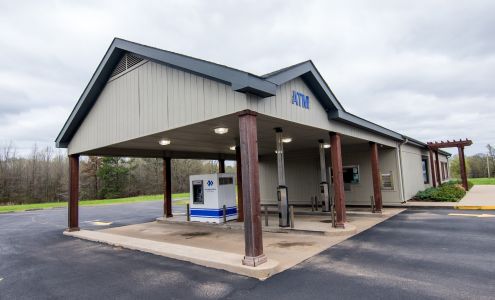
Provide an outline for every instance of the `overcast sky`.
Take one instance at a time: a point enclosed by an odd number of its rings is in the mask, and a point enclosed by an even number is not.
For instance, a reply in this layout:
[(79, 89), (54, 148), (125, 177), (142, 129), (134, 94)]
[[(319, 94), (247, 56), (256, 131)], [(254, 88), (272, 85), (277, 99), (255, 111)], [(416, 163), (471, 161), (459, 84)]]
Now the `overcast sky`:
[(399, 132), (424, 141), (470, 137), (475, 143), (466, 149), (468, 154), (486, 152), (486, 143), (495, 144), (495, 1), (259, 1), (255, 2), (232, 1), (23, 1), (0, 0), (0, 144), (12, 143), (24, 152), (36, 143), (41, 146), (51, 145), (114, 37), (118, 37), (220, 63), (260, 75), (308, 59), (312, 60), (347, 111)]

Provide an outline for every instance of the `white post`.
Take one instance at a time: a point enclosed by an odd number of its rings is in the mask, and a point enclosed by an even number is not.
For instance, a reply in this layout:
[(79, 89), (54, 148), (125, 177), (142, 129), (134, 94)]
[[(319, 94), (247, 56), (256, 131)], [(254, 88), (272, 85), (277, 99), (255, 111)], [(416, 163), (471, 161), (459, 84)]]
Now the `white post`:
[(282, 137), (283, 139), (283, 133), (282, 128), (276, 128), (276, 146), (277, 164), (278, 184), (277, 191), (279, 215), (279, 227), (286, 227), (290, 226), (289, 217), (288, 192), (285, 179), (284, 157), (283, 144)]
[(277, 128), (276, 131), (276, 147), (277, 163), (278, 185), (280, 186), (284, 186), (286, 185), (285, 180), (285, 174), (284, 159), (283, 144), (282, 139), (283, 137), (283, 133), (281, 128)]
[(321, 175), (320, 190), (320, 197), (322, 205), (322, 210), (326, 212), (330, 211), (329, 198), (328, 184), (327, 179), (326, 170), (325, 155), (324, 140), (319, 140), (319, 144), (320, 166)]

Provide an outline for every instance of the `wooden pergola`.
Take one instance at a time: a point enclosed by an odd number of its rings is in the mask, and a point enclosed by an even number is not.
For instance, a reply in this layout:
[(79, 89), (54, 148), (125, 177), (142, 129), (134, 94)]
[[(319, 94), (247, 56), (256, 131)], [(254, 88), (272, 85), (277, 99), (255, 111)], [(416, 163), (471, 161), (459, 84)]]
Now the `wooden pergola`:
[[(472, 145), (472, 140), (467, 139), (463, 140), (455, 140), (451, 141), (447, 140), (446, 142), (442, 141), (438, 142), (427, 142), (429, 148), (430, 156), (430, 161), (432, 173), (432, 182), (434, 187), (437, 187), (437, 181), (440, 185), (440, 169), (438, 155), (438, 149), (443, 148), (450, 148), (457, 147), (458, 151), (460, 166), (460, 173), (463, 187), (467, 192), (468, 188), (468, 185), (466, 167), (464, 153), (464, 147)], [(434, 162), (433, 153), (435, 153), (435, 157), (436, 165)]]

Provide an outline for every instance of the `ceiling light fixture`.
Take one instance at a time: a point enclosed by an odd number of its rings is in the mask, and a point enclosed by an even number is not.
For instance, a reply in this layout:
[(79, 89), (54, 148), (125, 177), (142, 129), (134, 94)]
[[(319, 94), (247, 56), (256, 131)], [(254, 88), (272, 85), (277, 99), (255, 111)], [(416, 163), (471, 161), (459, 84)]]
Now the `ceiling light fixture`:
[(331, 147), (330, 144), (324, 144), (323, 147), (327, 149)]
[(219, 128), (215, 128), (214, 131), (217, 134), (224, 134), (228, 133), (228, 128), (222, 127), (217, 127)]
[(282, 142), (285, 143), (290, 143), (292, 140), (292, 138), (287, 138), (289, 137), (285, 138), (282, 138)]
[(171, 142), (170, 140), (166, 139), (160, 139), (158, 142), (160, 145), (165, 146), (170, 144)]
[(233, 151), (237, 150), (236, 149), (236, 146), (235, 145), (233, 146), (229, 146), (229, 149)]

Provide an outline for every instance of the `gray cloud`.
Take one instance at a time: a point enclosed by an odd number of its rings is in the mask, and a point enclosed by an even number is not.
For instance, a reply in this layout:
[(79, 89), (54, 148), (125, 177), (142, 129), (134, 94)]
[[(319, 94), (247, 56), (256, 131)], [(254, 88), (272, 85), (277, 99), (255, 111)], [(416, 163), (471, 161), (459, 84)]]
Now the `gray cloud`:
[(421, 1), (407, 2), (385, 1), (269, 1), (88, 1), (80, 2), (58, 1), (2, 1), (0, 13), (0, 117), (0, 142), (14, 141), (17, 146), (28, 149), (33, 143), (51, 145), (111, 41), (115, 36), (217, 62), (260, 74), (311, 58), (346, 109), (372, 121), (421, 140), (432, 140), (470, 137), (476, 142), (467, 153), (483, 152), (486, 143), (495, 143), (495, 86), (492, 81), (495, 76), (495, 18), (491, 15), (495, 8), (493, 1)]

